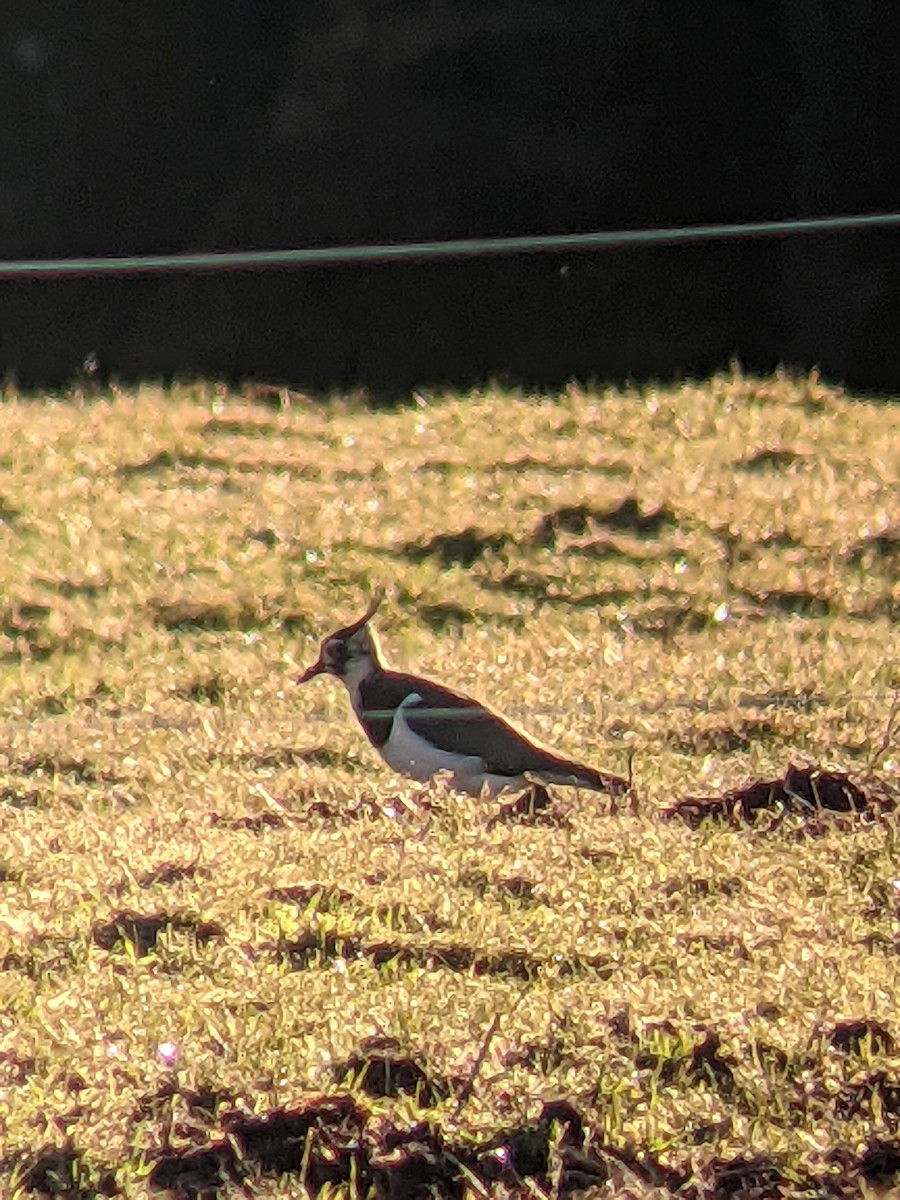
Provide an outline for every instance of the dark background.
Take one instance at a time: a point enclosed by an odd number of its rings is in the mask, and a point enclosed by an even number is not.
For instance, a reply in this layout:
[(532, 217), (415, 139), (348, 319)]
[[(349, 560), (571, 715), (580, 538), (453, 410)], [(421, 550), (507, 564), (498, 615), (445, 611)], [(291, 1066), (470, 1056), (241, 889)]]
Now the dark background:
[[(885, 211), (900, 208), (900, 14), (894, 0), (840, 6), (823, 0), (571, 1), (473, 0), (391, 3), (380, 0), (237, 0), (216, 4), (127, 0), (7, 0), (0, 22), (0, 256), (7, 258), (282, 247), (592, 230)], [(0, 366), (27, 386), (68, 381), (92, 351), (104, 372), (124, 379), (174, 374), (261, 378), (309, 388), (362, 385), (388, 391), (445, 381), (462, 387), (496, 374), (525, 384), (554, 385), (571, 377), (636, 378), (708, 373), (737, 356), (751, 369), (819, 366), (830, 377), (876, 391), (900, 388), (900, 230), (661, 248), (212, 276), (1, 282)]]

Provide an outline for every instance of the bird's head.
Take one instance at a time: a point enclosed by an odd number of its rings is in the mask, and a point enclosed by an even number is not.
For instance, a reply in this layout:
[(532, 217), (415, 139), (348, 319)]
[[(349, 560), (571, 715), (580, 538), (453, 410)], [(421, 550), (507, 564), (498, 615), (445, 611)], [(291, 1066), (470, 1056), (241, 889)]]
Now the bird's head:
[(297, 681), (300, 685), (321, 674), (330, 674), (340, 679), (349, 687), (383, 666), (376, 636), (368, 624), (383, 599), (383, 592), (379, 591), (373, 599), (363, 617), (352, 624), (336, 631), (324, 639), (321, 645), (318, 659), (299, 676)]

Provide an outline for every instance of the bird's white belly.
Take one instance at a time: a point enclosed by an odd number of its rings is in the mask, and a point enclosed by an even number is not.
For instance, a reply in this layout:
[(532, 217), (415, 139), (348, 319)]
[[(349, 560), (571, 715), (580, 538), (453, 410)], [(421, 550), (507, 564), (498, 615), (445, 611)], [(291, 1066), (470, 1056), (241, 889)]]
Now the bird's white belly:
[(492, 796), (518, 783), (505, 776), (492, 775), (488, 772), (481, 757), (456, 754), (438, 748), (412, 730), (405, 719), (404, 706), (420, 701), (419, 695), (410, 695), (397, 709), (388, 739), (380, 749), (381, 756), (391, 768), (418, 781), (425, 781), (445, 772), (452, 787), (473, 795), (485, 794)]

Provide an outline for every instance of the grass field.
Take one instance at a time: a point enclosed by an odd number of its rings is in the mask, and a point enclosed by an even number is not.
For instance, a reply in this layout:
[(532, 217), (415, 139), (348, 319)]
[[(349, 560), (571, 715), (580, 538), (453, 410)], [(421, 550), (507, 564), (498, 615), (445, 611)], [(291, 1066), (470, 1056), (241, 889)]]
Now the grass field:
[[(3, 396), (0, 415), (0, 1187), (3, 1196), (279, 1196), (733, 1197), (874, 1195), (900, 1183), (900, 873), (895, 806), (900, 796), (900, 406), (850, 398), (812, 378), (747, 378), (736, 373), (673, 388), (423, 397), (392, 411), (199, 385), (64, 398)], [(634, 780), (632, 799), (614, 814), (604, 797), (558, 788), (548, 812), (496, 821), (498, 806), (398, 780), (370, 751), (335, 680), (293, 685), (326, 633), (358, 616), (381, 583), (389, 594), (376, 620), (390, 661), (478, 695), (566, 753)], [(744, 822), (739, 787), (784, 776), (790, 766), (820, 768), (819, 783), (861, 797), (858, 813), (796, 807), (792, 790)], [(684, 797), (723, 798), (722, 819), (663, 819)]]

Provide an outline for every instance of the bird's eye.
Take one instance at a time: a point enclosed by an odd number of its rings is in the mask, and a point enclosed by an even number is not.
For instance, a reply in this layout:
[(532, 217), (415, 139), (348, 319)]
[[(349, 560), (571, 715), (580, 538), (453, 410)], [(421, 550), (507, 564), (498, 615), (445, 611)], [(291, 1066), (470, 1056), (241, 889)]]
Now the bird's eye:
[(342, 666), (346, 663), (348, 655), (348, 650), (347, 643), (343, 641), (337, 641), (329, 644), (326, 648), (326, 658), (331, 665), (338, 667)]

